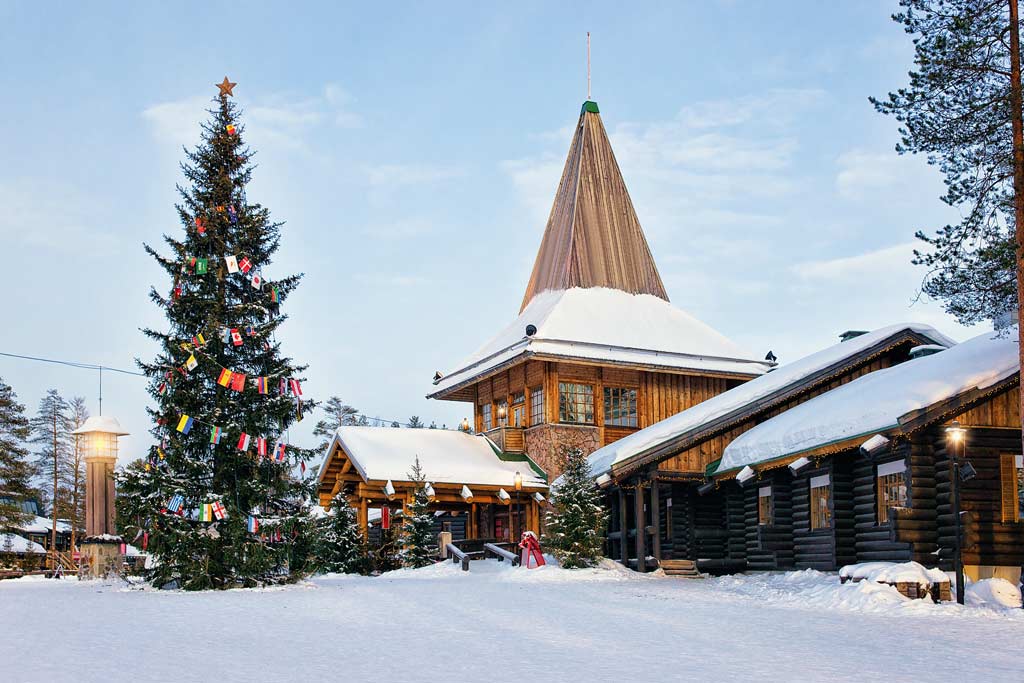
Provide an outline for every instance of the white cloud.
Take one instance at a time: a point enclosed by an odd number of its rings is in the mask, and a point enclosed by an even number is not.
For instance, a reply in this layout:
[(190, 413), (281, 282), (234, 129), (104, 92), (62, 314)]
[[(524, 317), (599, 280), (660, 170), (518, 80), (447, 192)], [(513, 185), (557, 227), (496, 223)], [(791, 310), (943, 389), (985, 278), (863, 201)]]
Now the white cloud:
[(0, 215), (0, 237), (6, 244), (19, 243), (26, 246), (90, 255), (105, 253), (115, 253), (120, 250), (122, 242), (104, 228), (108, 221), (105, 208), (92, 196), (72, 186), (56, 183), (51, 179), (35, 179), (23, 178), (15, 183), (0, 186), (0, 206), (4, 207)]
[(806, 262), (795, 264), (792, 268), (793, 273), (803, 280), (834, 281), (832, 282), (858, 280), (885, 276), (889, 273), (906, 271), (913, 256), (914, 243), (904, 243), (852, 256)]

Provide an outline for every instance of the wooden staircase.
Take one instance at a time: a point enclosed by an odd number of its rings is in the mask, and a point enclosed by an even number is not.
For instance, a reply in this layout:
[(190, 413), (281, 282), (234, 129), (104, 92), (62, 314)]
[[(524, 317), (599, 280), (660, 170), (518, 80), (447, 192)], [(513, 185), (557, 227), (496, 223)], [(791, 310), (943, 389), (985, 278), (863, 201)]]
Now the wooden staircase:
[(660, 560), (660, 567), (664, 572), (666, 576), (670, 576), (691, 579), (699, 579), (705, 577), (697, 569), (694, 561), (688, 560)]

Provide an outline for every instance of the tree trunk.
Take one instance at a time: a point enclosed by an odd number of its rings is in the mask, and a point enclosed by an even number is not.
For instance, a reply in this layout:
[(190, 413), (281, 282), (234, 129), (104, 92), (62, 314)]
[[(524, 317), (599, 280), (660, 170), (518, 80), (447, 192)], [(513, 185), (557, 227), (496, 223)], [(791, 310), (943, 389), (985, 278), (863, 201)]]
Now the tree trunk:
[[(1024, 311), (1024, 102), (1022, 96), (1020, 46), (1018, 16), (1018, 0), (1009, 0), (1011, 77), (1010, 90), (1013, 145), (1015, 237), (1016, 243), (1016, 274), (1017, 278), (1019, 358), (1024, 368), (1024, 328), (1019, 323)], [(1022, 423), (1022, 452), (1024, 452), (1024, 392), (1022, 390), (1020, 404)], [(1024, 586), (1024, 572), (1022, 572), (1022, 586)]]
[(58, 485), (58, 471), (57, 412), (55, 408), (53, 411), (53, 469), (53, 498), (51, 508), (52, 520), (51, 538), (52, 566), (53, 570), (57, 568), (57, 558), (56, 554), (57, 550), (57, 507)]

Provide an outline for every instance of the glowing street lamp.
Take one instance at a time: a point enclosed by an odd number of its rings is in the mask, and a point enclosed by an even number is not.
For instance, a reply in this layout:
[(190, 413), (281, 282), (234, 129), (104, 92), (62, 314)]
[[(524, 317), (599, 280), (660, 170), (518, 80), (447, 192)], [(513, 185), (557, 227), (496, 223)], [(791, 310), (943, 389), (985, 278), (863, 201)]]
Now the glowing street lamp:
[(116, 535), (115, 522), (115, 486), (113, 476), (118, 454), (118, 438), (126, 435), (116, 418), (109, 416), (90, 416), (73, 434), (80, 437), (86, 465), (86, 536), (83, 540), (83, 555), (87, 557), (90, 570), (94, 576), (100, 576), (112, 570), (119, 570), (121, 562), (120, 544), (122, 540)]
[(960, 460), (966, 440), (966, 431), (956, 419), (945, 430), (947, 439), (950, 444), (951, 465), (950, 480), (953, 497), (953, 512), (955, 528), (954, 547), (954, 566), (957, 601), (960, 605), (965, 603), (964, 589), (965, 590), (963, 569), (960, 487), (961, 479), (966, 480), (973, 477), (974, 469), (968, 464), (963, 469)]

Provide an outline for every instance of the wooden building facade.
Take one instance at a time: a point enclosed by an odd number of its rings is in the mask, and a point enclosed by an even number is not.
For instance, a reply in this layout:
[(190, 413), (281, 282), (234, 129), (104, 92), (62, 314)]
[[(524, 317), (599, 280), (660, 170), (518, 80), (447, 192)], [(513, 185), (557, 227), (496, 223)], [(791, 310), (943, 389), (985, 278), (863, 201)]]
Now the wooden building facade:
[(578, 447), (588, 454), (770, 370), (770, 362), (753, 360), (751, 355), (711, 328), (671, 305), (609, 142), (596, 102), (584, 103), (518, 318), (448, 374), (436, 373), (429, 398), (471, 403), (473, 429), (490, 437), (503, 451), (527, 453), (551, 478), (561, 474), (565, 448)]

